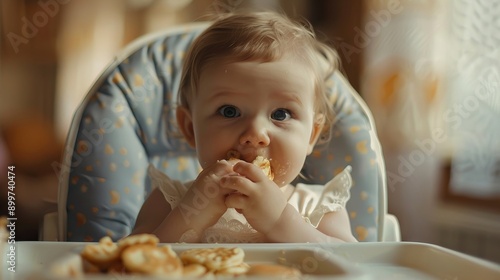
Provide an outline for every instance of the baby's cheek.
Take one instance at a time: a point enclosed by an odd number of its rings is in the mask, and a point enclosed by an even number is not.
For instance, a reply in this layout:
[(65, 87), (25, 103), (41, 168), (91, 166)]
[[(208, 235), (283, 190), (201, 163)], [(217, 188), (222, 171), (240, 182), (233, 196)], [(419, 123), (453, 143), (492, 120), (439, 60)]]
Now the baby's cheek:
[(299, 167), (297, 172), (297, 167), (292, 164), (288, 162), (285, 164), (281, 164), (274, 167), (273, 171), (275, 176), (274, 181), (279, 187), (284, 186), (288, 184), (295, 179), (296, 175), (300, 172), (300, 168)]

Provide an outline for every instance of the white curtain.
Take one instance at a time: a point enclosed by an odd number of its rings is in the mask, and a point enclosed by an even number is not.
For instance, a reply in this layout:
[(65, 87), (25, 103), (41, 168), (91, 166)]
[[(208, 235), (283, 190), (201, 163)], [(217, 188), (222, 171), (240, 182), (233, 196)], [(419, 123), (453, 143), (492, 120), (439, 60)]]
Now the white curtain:
[(500, 0), (446, 0), (436, 1), (388, 0), (366, 0), (364, 25), (354, 28), (356, 45), (347, 47), (340, 52), (364, 52), (364, 69), (361, 81), (361, 93), (372, 110), (382, 144), (387, 165), (389, 194), (389, 210), (401, 219), (403, 239), (410, 240), (432, 242), (432, 217), (439, 202), (438, 196), (442, 183), (442, 172), (444, 165), (451, 163), (452, 170), (449, 188), (453, 193), (475, 197), (490, 198), (500, 196), (500, 61)]
[(364, 26), (354, 28), (356, 45), (352, 48), (363, 52), (364, 58), (364, 67), (361, 92), (372, 110), (378, 127), (381, 140), (388, 149), (398, 150), (415, 148), (415, 139), (425, 139), (431, 136), (433, 125), (431, 116), (438, 108), (438, 101), (441, 97), (439, 90), (443, 82), (444, 74), (443, 70), (445, 61), (440, 57), (443, 30), (445, 26), (441, 23), (445, 20), (446, 13), (442, 13), (442, 1), (405, 1), (379, 0), (377, 1), (366, 1), (366, 12)]
[(500, 1), (482, 1), (450, 1), (451, 21), (449, 48), (448, 83), (446, 94), (449, 99), (444, 120), (452, 139), (452, 167), (450, 188), (453, 193), (475, 197), (487, 198), (495, 196), (500, 198), (500, 47)]
[(399, 158), (399, 169), (392, 172), (395, 182), (403, 182), (411, 175), (411, 171), (420, 167), (427, 158), (436, 157), (452, 161), (451, 189), (462, 194), (487, 197), (500, 194), (500, 123), (500, 25), (500, 1), (479, 0), (439, 1), (380, 0), (367, 2), (365, 27), (354, 30), (358, 33), (359, 48), (363, 48), (365, 56), (365, 68), (362, 86), (362, 92), (373, 111), (385, 151), (397, 152), (406, 151), (406, 155)]

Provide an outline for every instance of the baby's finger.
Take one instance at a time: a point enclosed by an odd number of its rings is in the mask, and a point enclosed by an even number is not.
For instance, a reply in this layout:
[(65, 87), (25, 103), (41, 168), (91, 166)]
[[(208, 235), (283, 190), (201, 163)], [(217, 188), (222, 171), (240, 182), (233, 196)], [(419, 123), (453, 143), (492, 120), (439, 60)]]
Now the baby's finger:
[(251, 183), (248, 179), (242, 176), (241, 176), (228, 175), (221, 178), (220, 183), (221, 187), (225, 189), (230, 189), (245, 195), (250, 195), (251, 193), (251, 189), (252, 187), (250, 183)]
[(237, 162), (241, 162), (242, 160), (235, 158), (231, 158), (227, 160), (223, 160), (226, 161), (232, 166), (234, 166)]
[(234, 171), (249, 179), (250, 181), (255, 182), (260, 182), (266, 179), (267, 179), (267, 177), (262, 171), (260, 168), (251, 163), (250, 163), (242, 161), (237, 163), (236, 163), (233, 168)]
[(233, 164), (230, 163), (225, 160), (222, 160), (218, 161), (212, 166), (206, 169), (201, 173), (208, 178), (209, 178), (214, 181), (218, 181), (220, 177), (230, 174), (236, 175), (238, 174), (233, 171)]
[(239, 211), (240, 212), (246, 208), (248, 197), (240, 193), (232, 193), (227, 196), (226, 197), (225, 201), (226, 207), (238, 209)]

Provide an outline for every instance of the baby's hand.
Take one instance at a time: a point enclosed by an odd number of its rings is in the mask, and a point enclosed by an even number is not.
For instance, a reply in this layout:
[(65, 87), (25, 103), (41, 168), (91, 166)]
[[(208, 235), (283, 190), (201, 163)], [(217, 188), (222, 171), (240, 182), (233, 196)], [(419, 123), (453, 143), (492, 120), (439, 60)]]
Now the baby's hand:
[(222, 177), (236, 175), (233, 170), (233, 164), (225, 160), (221, 160), (215, 164), (203, 170), (199, 175), (183, 198), (178, 207), (184, 212), (183, 215), (189, 212), (198, 214), (196, 215), (191, 215), (190, 219), (197, 222), (195, 227), (200, 227), (205, 228), (215, 224), (227, 209), (225, 202), (225, 198), (229, 192), (233, 192), (233, 190), (220, 187), (220, 181)]
[(236, 208), (239, 212), (243, 214), (249, 223), (253, 228), (261, 233), (265, 234), (272, 229), (280, 217), (287, 204), (287, 200), (282, 190), (262, 172), (260, 168), (250, 163), (240, 161), (234, 165), (233, 170), (242, 176), (224, 176), (221, 180), (221, 186), (224, 188), (237, 191), (229, 194), (225, 200), (225, 205), (229, 208)]

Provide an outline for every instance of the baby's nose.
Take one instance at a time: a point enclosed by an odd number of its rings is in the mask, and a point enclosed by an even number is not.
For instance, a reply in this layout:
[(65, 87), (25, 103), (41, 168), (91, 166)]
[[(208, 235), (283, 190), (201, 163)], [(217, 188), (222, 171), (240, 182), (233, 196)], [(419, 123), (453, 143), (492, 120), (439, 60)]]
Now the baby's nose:
[(269, 146), (270, 140), (266, 126), (263, 122), (253, 121), (248, 127), (240, 137), (240, 144), (245, 145), (249, 145), (257, 147), (260, 146)]

